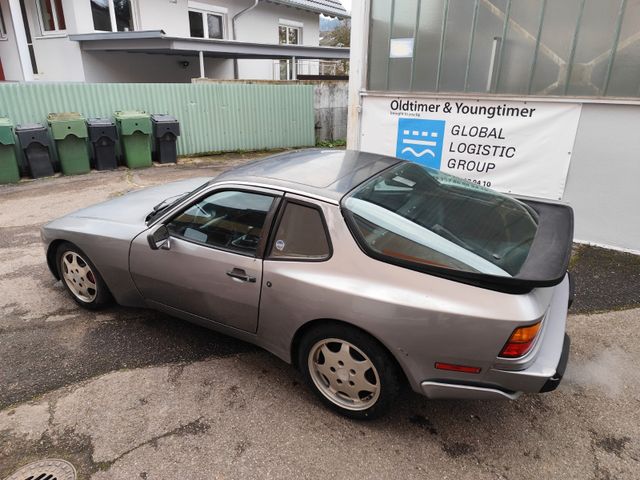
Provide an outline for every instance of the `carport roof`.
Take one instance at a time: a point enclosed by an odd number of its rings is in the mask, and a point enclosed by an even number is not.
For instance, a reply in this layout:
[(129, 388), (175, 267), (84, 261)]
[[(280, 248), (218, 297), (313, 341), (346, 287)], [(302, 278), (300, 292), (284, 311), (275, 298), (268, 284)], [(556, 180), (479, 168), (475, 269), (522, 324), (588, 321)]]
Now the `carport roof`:
[(150, 31), (116, 32), (105, 32), (69, 35), (70, 40), (78, 41), (83, 51), (121, 51), (133, 53), (171, 54), (185, 56), (195, 56), (202, 52), (205, 57), (226, 58), (281, 59), (295, 58), (300, 59), (349, 59), (349, 48), (300, 45), (288, 45), (257, 43), (228, 40), (175, 37), (166, 35), (161, 29)]

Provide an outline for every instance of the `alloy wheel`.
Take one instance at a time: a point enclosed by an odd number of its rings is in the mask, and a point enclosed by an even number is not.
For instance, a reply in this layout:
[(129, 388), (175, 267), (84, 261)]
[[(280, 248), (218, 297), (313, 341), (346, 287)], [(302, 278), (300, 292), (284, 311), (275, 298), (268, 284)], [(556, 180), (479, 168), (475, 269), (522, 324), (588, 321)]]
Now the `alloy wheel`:
[(61, 257), (61, 272), (65, 283), (74, 296), (83, 302), (90, 303), (95, 300), (97, 293), (97, 285), (95, 275), (86, 260), (77, 253), (73, 251), (65, 251)]
[(318, 342), (310, 349), (308, 357), (308, 366), (311, 378), (318, 389), (325, 397), (335, 404), (343, 408), (354, 411), (366, 410), (376, 403), (380, 394), (380, 378), (374, 365), (365, 353), (350, 342), (335, 338), (328, 338)]

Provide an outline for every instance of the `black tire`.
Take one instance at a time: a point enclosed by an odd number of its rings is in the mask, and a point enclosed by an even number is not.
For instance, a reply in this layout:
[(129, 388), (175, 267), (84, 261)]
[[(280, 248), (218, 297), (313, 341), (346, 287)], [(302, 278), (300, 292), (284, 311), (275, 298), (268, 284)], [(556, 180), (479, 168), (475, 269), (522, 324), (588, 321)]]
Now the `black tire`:
[[(88, 256), (74, 244), (68, 242), (64, 242), (57, 247), (56, 254), (56, 266), (61, 281), (67, 292), (76, 303), (82, 307), (91, 310), (100, 310), (111, 304), (113, 300), (107, 286), (99, 272)], [(95, 293), (90, 300), (79, 297), (72, 289), (69, 284), (69, 280), (65, 276), (65, 267), (63, 264), (63, 258), (75, 254), (90, 270), (95, 282)]]
[[(366, 333), (358, 329), (347, 325), (334, 323), (316, 325), (303, 334), (299, 345), (297, 363), (305, 381), (323, 403), (328, 407), (346, 417), (359, 420), (379, 418), (389, 411), (401, 388), (401, 373), (394, 358), (390, 354), (383, 345)], [(362, 358), (358, 350), (372, 363), (375, 369), (367, 373), (376, 372), (379, 392), (376, 399), (364, 409), (355, 410), (339, 404), (340, 399), (333, 399), (328, 397), (329, 380), (321, 375), (312, 373), (310, 364), (316, 365), (314, 358), (310, 361), (310, 356), (317, 352), (317, 344), (328, 339), (336, 339), (345, 341), (351, 344), (356, 349), (350, 348), (350, 356)], [(314, 375), (320, 382), (319, 377), (324, 378), (327, 384), (323, 392), (314, 380)], [(330, 342), (326, 345), (333, 344), (340, 345), (336, 342)]]

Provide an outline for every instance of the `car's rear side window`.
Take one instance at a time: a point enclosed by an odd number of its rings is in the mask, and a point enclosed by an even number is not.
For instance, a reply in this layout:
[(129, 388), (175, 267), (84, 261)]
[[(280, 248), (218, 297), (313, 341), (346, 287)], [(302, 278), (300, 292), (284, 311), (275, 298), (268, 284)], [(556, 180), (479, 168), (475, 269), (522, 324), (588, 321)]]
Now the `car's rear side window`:
[(274, 237), (270, 254), (270, 258), (298, 260), (322, 260), (328, 258), (331, 253), (330, 243), (324, 225), (320, 210), (313, 207), (296, 203), (288, 202), (278, 226)]
[(396, 263), (427, 269), (435, 267), (445, 269), (507, 277), (517, 275), (526, 259), (537, 230), (536, 213), (524, 204), (512, 198), (432, 169), (411, 163), (403, 163), (380, 174), (356, 189), (343, 203), (351, 220), (352, 231), (365, 250)]

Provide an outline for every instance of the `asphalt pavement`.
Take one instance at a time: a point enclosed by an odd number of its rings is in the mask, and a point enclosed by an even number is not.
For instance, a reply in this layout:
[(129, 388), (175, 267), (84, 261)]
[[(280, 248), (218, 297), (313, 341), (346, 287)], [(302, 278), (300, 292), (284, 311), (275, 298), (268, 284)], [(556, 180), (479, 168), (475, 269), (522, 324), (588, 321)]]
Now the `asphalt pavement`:
[[(630, 291), (617, 302), (580, 307), (579, 312), (616, 309), (602, 313), (571, 315), (567, 326), (573, 343), (567, 375), (557, 392), (523, 396), (516, 402), (432, 401), (406, 391), (389, 417), (371, 422), (350, 421), (327, 411), (301, 383), (301, 377), (292, 367), (253, 346), (156, 312), (115, 307), (97, 313), (80, 310), (48, 272), (38, 230), (43, 223), (73, 210), (145, 186), (188, 177), (212, 175), (256, 156), (248, 154), (189, 160), (178, 166), (163, 166), (135, 171), (94, 172), (82, 176), (38, 180), (0, 189), (0, 480), (28, 462), (44, 458), (63, 458), (74, 464), (81, 479), (280, 479), (284, 478), (459, 479), (640, 479), (640, 372), (635, 368), (640, 362), (639, 309), (623, 309), (634, 305)], [(627, 262), (619, 269), (604, 261), (613, 278), (618, 270), (628, 277)], [(582, 270), (596, 289), (598, 271)], [(623, 285), (607, 278), (606, 284)]]

